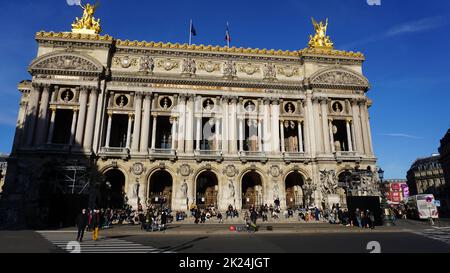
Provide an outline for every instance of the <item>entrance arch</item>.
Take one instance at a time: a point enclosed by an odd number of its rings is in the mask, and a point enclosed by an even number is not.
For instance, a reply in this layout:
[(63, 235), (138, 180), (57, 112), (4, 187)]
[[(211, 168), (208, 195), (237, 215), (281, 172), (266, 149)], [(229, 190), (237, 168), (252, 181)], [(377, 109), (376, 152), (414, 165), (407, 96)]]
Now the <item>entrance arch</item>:
[(105, 171), (104, 176), (104, 182), (100, 186), (100, 193), (101, 197), (98, 205), (103, 208), (120, 209), (124, 208), (125, 198), (125, 176), (121, 170), (115, 169)]
[(263, 205), (263, 187), (261, 175), (255, 171), (251, 171), (247, 173), (242, 177), (242, 209), (248, 209), (252, 206), (257, 207)]
[(304, 204), (304, 198), (302, 186), (304, 185), (304, 179), (303, 175), (299, 172), (295, 171), (288, 174), (285, 179), (286, 202), (286, 206), (289, 208), (295, 209), (303, 206)]
[(350, 187), (352, 182), (352, 173), (348, 170), (341, 172), (338, 176), (338, 182), (339, 186), (336, 190), (336, 192), (339, 196), (340, 201), (339, 206), (345, 208), (347, 208), (347, 201), (348, 187)]
[(217, 200), (218, 192), (218, 181), (217, 177), (215, 173), (211, 171), (204, 171), (197, 176), (196, 183), (196, 205), (200, 208), (204, 208), (211, 205), (217, 208), (218, 206)]
[(156, 207), (160, 207), (165, 206), (171, 208), (172, 195), (173, 179), (171, 175), (168, 171), (162, 170), (158, 170), (151, 175), (149, 182), (147, 198), (148, 198), (148, 203)]

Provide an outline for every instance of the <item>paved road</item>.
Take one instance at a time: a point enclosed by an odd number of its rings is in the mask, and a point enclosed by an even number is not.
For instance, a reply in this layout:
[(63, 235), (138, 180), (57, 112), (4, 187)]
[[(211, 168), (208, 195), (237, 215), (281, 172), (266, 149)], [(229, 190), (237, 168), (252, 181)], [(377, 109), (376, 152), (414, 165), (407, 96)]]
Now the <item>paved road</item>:
[[(424, 222), (408, 221), (398, 221), (397, 227), (378, 227), (374, 230), (363, 229), (324, 224), (283, 224), (273, 225), (273, 231), (267, 231), (263, 225), (262, 231), (252, 234), (245, 232), (232, 232), (228, 230), (228, 225), (182, 225), (172, 224), (170, 229), (164, 232), (148, 232), (142, 231), (136, 226), (117, 226), (111, 229), (101, 231), (101, 240), (95, 243), (91, 239), (91, 233), (86, 233), (85, 240), (81, 245), (81, 252), (89, 253), (94, 252), (112, 252), (163, 253), (167, 252), (186, 253), (328, 253), (368, 253), (373, 249), (368, 247), (368, 243), (374, 241), (379, 243), (381, 252), (388, 253), (450, 253), (450, 227), (446, 225), (431, 227)], [(38, 231), (0, 232), (0, 252), (65, 252), (69, 242), (73, 240), (76, 234), (73, 228), (55, 231)]]

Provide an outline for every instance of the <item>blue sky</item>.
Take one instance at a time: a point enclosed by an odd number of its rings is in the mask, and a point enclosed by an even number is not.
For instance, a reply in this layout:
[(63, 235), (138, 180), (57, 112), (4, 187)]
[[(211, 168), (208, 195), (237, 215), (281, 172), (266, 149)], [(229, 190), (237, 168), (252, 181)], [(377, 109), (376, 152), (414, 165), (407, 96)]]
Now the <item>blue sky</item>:
[[(194, 37), (193, 43), (202, 44), (224, 45), (225, 25), (229, 21), (233, 46), (297, 50), (306, 47), (309, 35), (313, 31), (310, 19), (312, 15), (318, 20), (329, 18), (329, 34), (337, 49), (362, 51), (367, 57), (363, 70), (371, 82), (372, 88), (367, 95), (375, 102), (370, 110), (372, 131), (375, 152), (387, 178), (403, 178), (415, 158), (438, 152), (439, 141), (450, 126), (450, 54), (448, 48), (450, 41), (450, 1), (437, 0), (421, 1), (381, 0), (381, 6), (369, 6), (365, 0), (286, 0), (270, 1), (266, 0), (252, 1), (235, 0), (221, 1), (202, 0), (182, 1), (102, 0), (97, 16), (102, 20), (103, 33), (122, 39), (176, 42), (188, 42), (189, 18), (193, 19), (198, 36)], [(2, 38), (0, 45), (0, 152), (10, 153), (20, 96), (16, 86), (19, 81), (30, 78), (26, 68), (36, 54), (35, 32), (40, 30), (53, 31), (69, 31), (73, 19), (81, 14), (80, 8), (67, 5), (66, 0), (23, 0), (19, 1), (0, 1), (0, 31)]]

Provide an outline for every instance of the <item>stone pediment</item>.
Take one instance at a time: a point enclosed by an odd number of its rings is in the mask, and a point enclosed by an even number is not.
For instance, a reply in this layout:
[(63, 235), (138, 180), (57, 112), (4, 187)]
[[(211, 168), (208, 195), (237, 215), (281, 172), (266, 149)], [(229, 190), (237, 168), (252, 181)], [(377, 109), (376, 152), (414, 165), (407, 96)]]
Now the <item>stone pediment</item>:
[(362, 89), (366, 90), (369, 88), (369, 84), (368, 80), (364, 76), (353, 71), (342, 67), (331, 67), (333, 68), (328, 68), (318, 71), (312, 75), (309, 79), (309, 83), (312, 87), (325, 88), (341, 88)]
[(86, 55), (78, 53), (66, 52), (60, 52), (54, 53), (46, 54), (34, 60), (31, 64), (29, 68), (30, 73), (35, 74), (52, 74), (75, 75), (100, 75), (104, 69), (102, 65), (96, 60)]

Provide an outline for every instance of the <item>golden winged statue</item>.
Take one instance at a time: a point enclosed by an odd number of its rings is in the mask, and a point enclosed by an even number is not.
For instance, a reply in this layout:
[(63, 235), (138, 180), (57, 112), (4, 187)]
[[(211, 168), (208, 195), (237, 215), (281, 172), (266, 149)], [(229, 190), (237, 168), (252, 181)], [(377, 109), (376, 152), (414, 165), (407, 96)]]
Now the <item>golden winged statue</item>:
[(317, 23), (314, 19), (315, 18), (311, 18), (312, 20), (313, 25), (315, 29), (315, 34), (314, 36), (310, 35), (310, 40), (308, 44), (309, 49), (310, 48), (318, 48), (333, 49), (333, 44), (330, 39), (326, 34), (328, 25), (328, 17), (326, 20), (325, 24), (322, 22)]
[(93, 5), (92, 5), (88, 3), (84, 6), (82, 5), (80, 0), (79, 5), (83, 10), (83, 15), (81, 19), (80, 20), (77, 16), (75, 21), (72, 25), (72, 32), (80, 33), (93, 34), (98, 34), (101, 32), (100, 19), (96, 20), (94, 17), (94, 14), (99, 5), (98, 1)]

